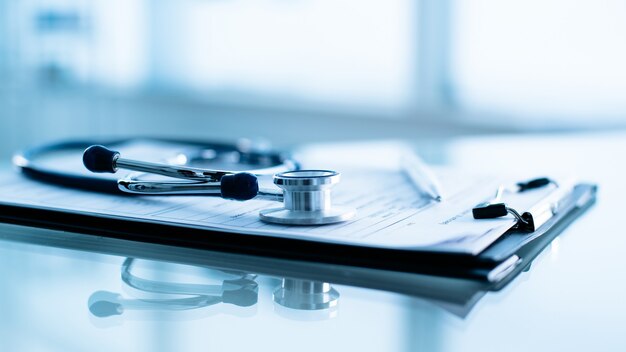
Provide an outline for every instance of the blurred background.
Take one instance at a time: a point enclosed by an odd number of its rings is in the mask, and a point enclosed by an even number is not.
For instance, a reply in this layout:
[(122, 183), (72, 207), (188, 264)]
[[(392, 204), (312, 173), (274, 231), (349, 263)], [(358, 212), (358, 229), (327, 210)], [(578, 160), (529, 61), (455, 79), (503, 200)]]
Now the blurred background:
[(0, 156), (5, 162), (16, 149), (59, 138), (146, 135), (231, 140), (242, 137), (266, 139), (280, 147), (309, 142), (400, 138), (414, 141), (442, 139), (465, 135), (538, 133), (617, 129), (626, 127), (626, 1), (501, 0), (0, 0)]

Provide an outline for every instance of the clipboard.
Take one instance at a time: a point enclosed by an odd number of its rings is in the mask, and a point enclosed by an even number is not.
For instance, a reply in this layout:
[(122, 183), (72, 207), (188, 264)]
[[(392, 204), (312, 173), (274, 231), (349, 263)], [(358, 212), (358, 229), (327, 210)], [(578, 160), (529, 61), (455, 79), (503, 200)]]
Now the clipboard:
[(595, 202), (597, 186), (589, 184), (579, 184), (563, 199), (557, 212), (531, 233), (513, 228), (485, 250), (476, 255), (418, 250), (406, 250), (346, 245), (285, 238), (253, 236), (185, 226), (117, 218), (110, 218), (46, 208), (0, 203), (0, 221), (8, 223), (53, 229), (91, 235), (173, 246), (307, 262), (403, 273), (472, 280), (484, 283), (486, 289), (496, 290), (502, 288), (529, 265), (545, 246)]

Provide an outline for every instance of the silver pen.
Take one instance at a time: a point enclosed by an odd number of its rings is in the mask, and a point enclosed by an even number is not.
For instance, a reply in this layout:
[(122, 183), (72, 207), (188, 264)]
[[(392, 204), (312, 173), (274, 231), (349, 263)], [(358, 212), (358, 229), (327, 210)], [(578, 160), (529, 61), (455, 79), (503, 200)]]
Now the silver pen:
[(417, 188), (417, 189), (433, 199), (439, 202), (443, 201), (443, 197), (440, 184), (431, 169), (413, 152), (403, 154), (401, 160), (401, 165), (403, 172), (405, 172), (411, 181)]

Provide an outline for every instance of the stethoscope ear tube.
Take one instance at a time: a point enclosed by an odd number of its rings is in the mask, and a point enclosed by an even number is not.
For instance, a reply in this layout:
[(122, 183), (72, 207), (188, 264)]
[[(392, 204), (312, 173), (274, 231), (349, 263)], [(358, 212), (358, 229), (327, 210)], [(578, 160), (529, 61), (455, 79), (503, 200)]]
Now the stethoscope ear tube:
[[(91, 141), (68, 141), (66, 142), (54, 143), (46, 144), (25, 150), (14, 155), (12, 159), (13, 163), (23, 175), (31, 179), (42, 181), (51, 184), (72, 188), (105, 193), (125, 194), (118, 189), (116, 180), (101, 178), (89, 178), (82, 175), (59, 171), (38, 164), (36, 160), (46, 154), (59, 151), (83, 149), (93, 144)], [(123, 143), (123, 140), (114, 140), (113, 144)]]
[(249, 200), (259, 195), (259, 186), (257, 177), (249, 173), (240, 173), (223, 175), (219, 182), (185, 181), (174, 182), (152, 181), (144, 181), (140, 180), (141, 175), (136, 174), (132, 174), (125, 178), (117, 181), (118, 187), (122, 192), (140, 195), (193, 195), (218, 196), (223, 198), (242, 201)]
[(125, 192), (140, 194), (193, 194), (200, 193), (206, 195), (219, 196), (223, 198), (243, 201), (256, 197), (259, 191), (258, 181), (255, 175), (246, 172), (234, 173), (225, 171), (194, 168), (133, 160), (121, 158), (120, 153), (99, 145), (92, 145), (83, 152), (83, 164), (89, 170), (96, 173), (116, 173), (120, 168), (172, 177), (185, 180), (185, 182), (163, 182), (135, 181), (131, 178), (118, 181), (119, 189)]
[(96, 178), (90, 178), (87, 183), (85, 180), (85, 176), (74, 175), (46, 170), (40, 170), (39, 168), (32, 166), (27, 167), (20, 167), (20, 172), (27, 177), (36, 180), (42, 180), (47, 183), (76, 189), (106, 193), (111, 194), (111, 193), (124, 195), (128, 193), (120, 191), (116, 180), (112, 180)]

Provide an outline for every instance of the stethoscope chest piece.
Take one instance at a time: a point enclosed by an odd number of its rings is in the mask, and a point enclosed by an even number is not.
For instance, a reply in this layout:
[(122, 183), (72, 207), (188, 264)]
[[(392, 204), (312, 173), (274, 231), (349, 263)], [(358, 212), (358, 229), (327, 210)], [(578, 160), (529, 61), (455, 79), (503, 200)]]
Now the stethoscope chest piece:
[(273, 296), (274, 301), (284, 307), (301, 310), (319, 310), (332, 308), (337, 305), (340, 294), (328, 283), (304, 280), (284, 278), (280, 287), (274, 291)]
[(322, 170), (299, 170), (280, 173), (274, 176), (274, 183), (283, 190), (283, 196), (284, 208), (265, 209), (260, 212), (260, 219), (265, 222), (289, 225), (318, 225), (335, 223), (348, 220), (355, 216), (356, 210), (352, 208), (340, 206), (331, 206), (331, 188), (339, 182), (340, 174), (334, 171)]

